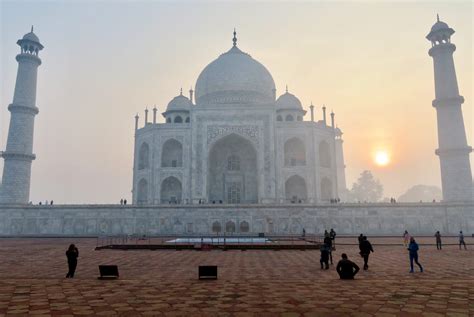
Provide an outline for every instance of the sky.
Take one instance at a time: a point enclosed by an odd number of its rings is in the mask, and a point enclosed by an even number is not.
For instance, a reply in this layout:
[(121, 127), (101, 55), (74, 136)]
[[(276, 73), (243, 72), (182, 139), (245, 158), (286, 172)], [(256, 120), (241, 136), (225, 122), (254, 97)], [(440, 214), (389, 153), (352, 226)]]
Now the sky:
[[(156, 105), (161, 113), (173, 97), (195, 85), (196, 79), (205, 66), (231, 47), (233, 27), (237, 27), (238, 47), (266, 66), (275, 80), (278, 95), (284, 93), (286, 84), (308, 111), (311, 100), (316, 107), (316, 117), (320, 119), (322, 104), (336, 113), (336, 123), (343, 131), (347, 184), (349, 189), (363, 170), (369, 170), (384, 184), (384, 197), (397, 197), (416, 184), (440, 185), (439, 158), (433, 153), (437, 147), (436, 112), (431, 105), (434, 95), (432, 59), (427, 52), (431, 45), (425, 38), (439, 13), (441, 19), (456, 31), (451, 40), (458, 47), (454, 56), (460, 92), (466, 100), (462, 108), (469, 145), (473, 145), (473, 3), (469, 1), (419, 1), (415, 2), (355, 1), (101, 1), (0, 1), (0, 149), (5, 149), (10, 115), (6, 108), (12, 101), (17, 68), (15, 57), (20, 51), (15, 42), (29, 31), (32, 24), (45, 49), (40, 54), (43, 64), (39, 67), (37, 101), (40, 111), (35, 120), (34, 152), (38, 158), (33, 162), (30, 200), (34, 202), (54, 199), (56, 203), (115, 203), (122, 198), (131, 199), (134, 129), (134, 115)], [(388, 151), (391, 163), (383, 167), (374, 163), (376, 150)]]

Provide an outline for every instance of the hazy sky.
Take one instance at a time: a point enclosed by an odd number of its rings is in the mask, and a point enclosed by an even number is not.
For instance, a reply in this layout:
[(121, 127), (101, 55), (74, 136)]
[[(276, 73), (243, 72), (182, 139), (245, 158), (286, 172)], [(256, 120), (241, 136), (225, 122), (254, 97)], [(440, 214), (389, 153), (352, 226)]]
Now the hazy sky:
[[(182, 88), (187, 92), (206, 65), (230, 48), (233, 28), (237, 27), (239, 47), (266, 66), (277, 84), (277, 95), (283, 94), (286, 83), (307, 109), (311, 101), (316, 105), (316, 116), (320, 119), (322, 103), (335, 111), (337, 124), (343, 131), (347, 181), (349, 188), (363, 169), (369, 169), (383, 182), (386, 197), (398, 196), (415, 184), (440, 185), (439, 159), (433, 153), (437, 145), (436, 114), (431, 102), (434, 97), (432, 59), (426, 54), (431, 45), (425, 38), (436, 18), (436, 13), (456, 31), (452, 39), (456, 46), (455, 61), (460, 91), (465, 98), (463, 112), (469, 144), (473, 146), (473, 4), (469, 1), (374, 2), (326, 2), (182, 1), (178, 2), (138, 1), (0, 1), (0, 83), (0, 149), (5, 149), (10, 114), (6, 108), (12, 100), (17, 68), (15, 56), (19, 51), (16, 41), (29, 31), (31, 23), (45, 48), (40, 55), (44, 63), (39, 68), (37, 102), (40, 112), (35, 121), (34, 151), (38, 157), (33, 163), (31, 195), (33, 201), (54, 199), (57, 203), (116, 202), (122, 197), (131, 198), (134, 124), (134, 114), (156, 104), (162, 113), (168, 103)], [(382, 168), (374, 165), (373, 152), (380, 148), (389, 151), (392, 163)]]

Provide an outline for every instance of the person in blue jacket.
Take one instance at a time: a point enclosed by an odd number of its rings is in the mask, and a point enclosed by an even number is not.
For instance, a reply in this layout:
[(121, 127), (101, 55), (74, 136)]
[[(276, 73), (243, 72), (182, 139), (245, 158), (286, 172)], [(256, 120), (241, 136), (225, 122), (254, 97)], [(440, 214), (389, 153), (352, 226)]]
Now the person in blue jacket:
[(419, 247), (414, 238), (415, 237), (411, 237), (410, 240), (408, 247), (410, 262), (410, 273), (414, 273), (413, 261), (414, 262), (418, 265), (419, 269), (420, 267), (420, 272), (423, 272), (423, 268), (421, 264), (418, 261), (418, 253)]

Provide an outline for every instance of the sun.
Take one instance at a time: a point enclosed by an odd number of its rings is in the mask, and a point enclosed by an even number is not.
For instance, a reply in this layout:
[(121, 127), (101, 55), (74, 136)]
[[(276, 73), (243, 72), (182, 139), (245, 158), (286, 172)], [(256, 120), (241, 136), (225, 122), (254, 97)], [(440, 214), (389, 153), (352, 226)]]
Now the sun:
[(375, 163), (380, 166), (385, 166), (390, 162), (390, 158), (388, 152), (386, 151), (377, 151), (375, 155)]

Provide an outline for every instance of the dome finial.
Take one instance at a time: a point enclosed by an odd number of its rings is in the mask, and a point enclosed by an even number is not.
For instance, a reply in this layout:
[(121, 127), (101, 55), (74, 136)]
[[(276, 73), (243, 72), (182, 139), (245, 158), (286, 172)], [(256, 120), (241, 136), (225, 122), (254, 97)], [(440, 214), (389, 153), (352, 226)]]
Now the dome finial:
[(32, 24), (31, 29), (31, 33), (33, 33), (34, 26)]
[(439, 16), (439, 14), (437, 14), (437, 22), (439, 22), (440, 21)]
[(235, 47), (237, 43), (236, 32), (236, 30), (234, 26), (233, 39), (233, 46)]

